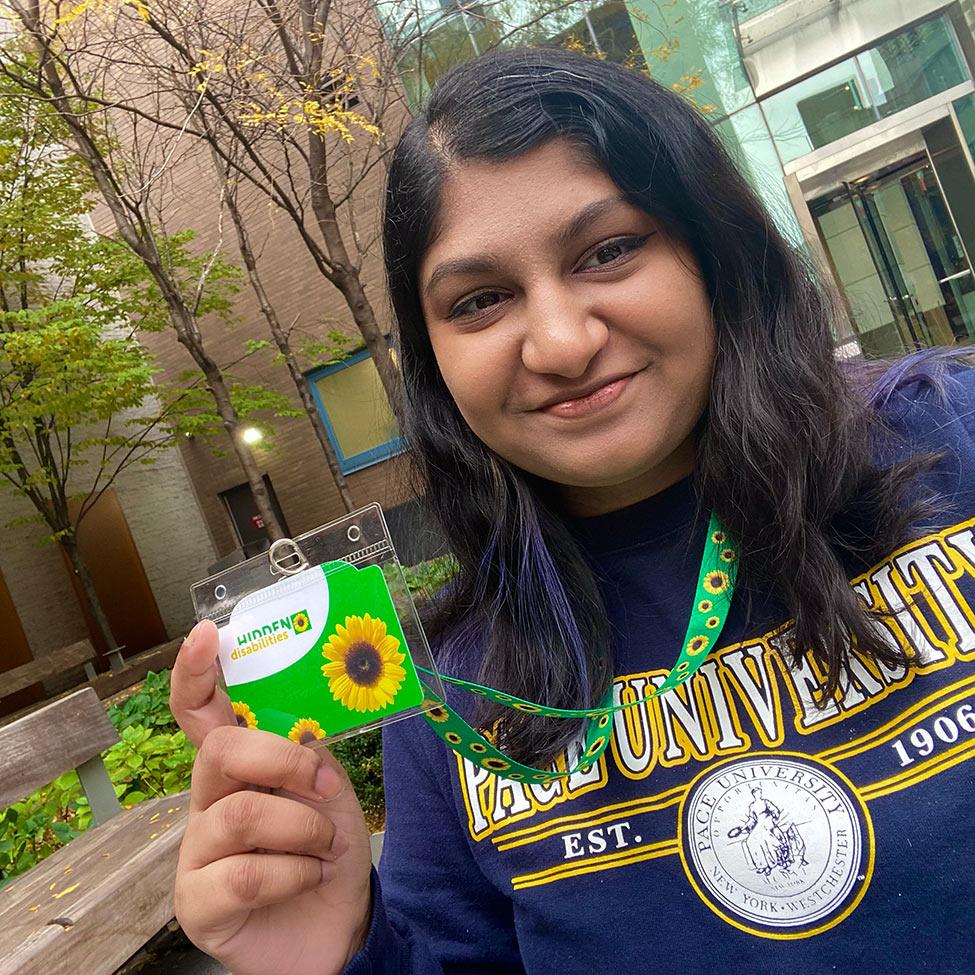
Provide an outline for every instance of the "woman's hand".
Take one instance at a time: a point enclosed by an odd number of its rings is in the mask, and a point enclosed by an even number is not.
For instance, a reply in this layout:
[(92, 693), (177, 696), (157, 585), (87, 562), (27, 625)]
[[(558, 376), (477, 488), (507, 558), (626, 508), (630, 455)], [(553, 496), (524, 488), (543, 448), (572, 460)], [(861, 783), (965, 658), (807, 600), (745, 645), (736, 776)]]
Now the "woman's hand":
[(191, 941), (238, 975), (286, 975), (293, 972), (338, 975), (364, 942), (370, 915), (370, 845), (363, 815), (345, 771), (328, 751), (301, 746), (271, 733), (238, 726), (228, 698), (217, 683), (217, 627), (206, 620), (195, 628), (180, 649), (171, 677), (171, 708), (181, 728), (199, 749), (193, 771), (188, 824), (180, 851), (175, 890), (176, 916)]

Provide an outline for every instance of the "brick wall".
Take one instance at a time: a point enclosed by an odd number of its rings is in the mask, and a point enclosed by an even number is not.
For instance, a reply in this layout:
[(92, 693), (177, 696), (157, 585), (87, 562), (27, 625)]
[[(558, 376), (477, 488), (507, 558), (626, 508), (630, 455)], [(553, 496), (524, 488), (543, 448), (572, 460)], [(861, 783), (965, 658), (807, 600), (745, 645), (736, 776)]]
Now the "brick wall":
[(118, 497), (143, 564), (167, 632), (171, 639), (186, 633), (194, 623), (190, 586), (207, 575), (208, 566), (215, 560), (216, 550), (180, 452), (174, 449), (159, 455), (155, 464), (147, 466), (136, 465), (124, 471), (117, 484)]
[(6, 526), (14, 519), (31, 515), (34, 509), (29, 501), (0, 492), (0, 522), (3, 542), (0, 546), (0, 567), (34, 656), (39, 656), (87, 636), (87, 631), (59, 550), (53, 545), (39, 543), (46, 533), (42, 526), (32, 525)]
[[(320, 275), (291, 221), (256, 191), (241, 189), (247, 227), (259, 260), (259, 272), (281, 321), (294, 329), (295, 340), (321, 340), (332, 327), (359, 338), (342, 295)], [(274, 446), (254, 448), (261, 471), (269, 476), (291, 532), (296, 535), (339, 516), (344, 510), (309, 420), (302, 418), (274, 420)], [(230, 219), (219, 220), (219, 185), (206, 156), (196, 151), (174, 161), (171, 185), (177, 187), (162, 208), (169, 230), (192, 229), (196, 234), (196, 246), (203, 250), (219, 246), (228, 260), (241, 264)], [(210, 444), (195, 438), (182, 444), (181, 454), (218, 554), (223, 556), (239, 546), (219, 493), (246, 481), (227, 436), (221, 434)], [(230, 323), (213, 317), (202, 324), (207, 350), (223, 367), (240, 359), (247, 339), (270, 337), (249, 284), (243, 280)], [(375, 501), (390, 507), (408, 498), (403, 459), (394, 459), (349, 475), (349, 485), (356, 507)], [(285, 394), (297, 408), (300, 402), (285, 366), (274, 363), (275, 349), (252, 357), (234, 368), (234, 375), (246, 382), (263, 382)], [(356, 195), (357, 230), (363, 239), (376, 239), (384, 167), (377, 166)], [(169, 379), (195, 367), (188, 353), (177, 343), (174, 331), (168, 330), (143, 339), (162, 369), (162, 378)], [(377, 241), (365, 259), (361, 277), (384, 330), (390, 326)], [(102, 207), (92, 216), (99, 233), (115, 232), (110, 216)]]

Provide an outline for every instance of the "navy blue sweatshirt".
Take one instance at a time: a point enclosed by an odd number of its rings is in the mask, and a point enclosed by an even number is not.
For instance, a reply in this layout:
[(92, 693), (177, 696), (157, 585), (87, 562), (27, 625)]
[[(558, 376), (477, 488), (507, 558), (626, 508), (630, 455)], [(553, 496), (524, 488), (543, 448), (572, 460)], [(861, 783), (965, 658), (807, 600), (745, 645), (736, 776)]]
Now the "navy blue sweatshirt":
[[(817, 708), (825, 676), (811, 659), (793, 668), (784, 661), (790, 633), (782, 607), (771, 596), (754, 604), (749, 623), (738, 592), (717, 647), (691, 681), (660, 698), (615, 714), (612, 743), (595, 768), (545, 787), (500, 780), (451, 753), (422, 720), (401, 721), (384, 729), (387, 830), (367, 944), (346, 969), (346, 975), (492, 973), (583, 975), (619, 970), (685, 974), (973, 972), (975, 683), (975, 371), (956, 370), (943, 397), (918, 381), (905, 386), (886, 407), (887, 420), (902, 439), (893, 454), (948, 449), (945, 458), (923, 479), (945, 502), (914, 541), (850, 580), (866, 604), (892, 613), (884, 637), (906, 647), (918, 665), (908, 670), (854, 658), (838, 700)], [(597, 571), (615, 637), (616, 700), (638, 699), (672, 667), (688, 620), (706, 524), (695, 517), (690, 484), (687, 480), (635, 506), (571, 524)], [(459, 690), (450, 702), (466, 710)]]

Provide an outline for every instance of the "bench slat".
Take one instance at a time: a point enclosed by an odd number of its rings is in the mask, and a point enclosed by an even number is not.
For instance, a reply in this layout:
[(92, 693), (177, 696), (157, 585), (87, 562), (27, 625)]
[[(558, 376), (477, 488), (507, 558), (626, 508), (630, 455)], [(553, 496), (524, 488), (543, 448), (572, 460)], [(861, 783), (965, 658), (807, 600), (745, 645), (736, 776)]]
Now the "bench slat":
[(179, 845), (183, 836), (189, 804), (188, 792), (145, 802), (112, 818), (106, 825), (88, 831), (0, 891), (0, 975), (39, 973), (46, 975), (108, 975), (121, 965), (174, 917), (173, 892)]
[(54, 702), (0, 728), (0, 805), (0, 809), (22, 798), (110, 747), (120, 739), (105, 711), (104, 706), (89, 686), (75, 693)]
[(0, 698), (10, 695), (48, 677), (53, 677), (73, 667), (81, 665), (95, 658), (96, 653), (90, 640), (84, 639), (75, 643), (39, 657), (32, 661), (0, 674)]

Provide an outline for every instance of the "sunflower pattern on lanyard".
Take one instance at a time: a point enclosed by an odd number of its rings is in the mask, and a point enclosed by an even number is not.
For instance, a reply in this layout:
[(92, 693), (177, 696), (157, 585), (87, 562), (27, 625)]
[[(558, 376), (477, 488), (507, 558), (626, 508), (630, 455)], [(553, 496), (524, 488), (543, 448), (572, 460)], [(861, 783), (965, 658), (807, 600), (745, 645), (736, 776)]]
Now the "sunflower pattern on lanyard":
[[(653, 687), (643, 698), (625, 703), (615, 703), (612, 687), (597, 707), (588, 709), (562, 709), (523, 700), (484, 685), (440, 674), (442, 681), (515, 710), (557, 718), (589, 718), (583, 742), (574, 767), (566, 768), (564, 764), (542, 769), (517, 762), (499, 749), (497, 727), (487, 735), (477, 730), (428, 687), (425, 703), (434, 705), (422, 715), (431, 728), (455, 753), (486, 770), (509, 780), (542, 783), (569, 776), (578, 771), (587, 772), (602, 755), (610, 739), (609, 728), (614, 713), (634, 706), (666, 693), (691, 678), (714, 647), (725, 623), (733, 598), (738, 556), (737, 546), (712, 511), (696, 589), (681, 651), (674, 666), (659, 685)], [(422, 673), (435, 676), (432, 671), (416, 667)]]
[(386, 622), (367, 613), (362, 616), (346, 616), (345, 625), (339, 624), (322, 649), (322, 653), (328, 662), (320, 668), (328, 680), (329, 689), (334, 699), (348, 709), (359, 712), (371, 712), (392, 704), (406, 676), (406, 671), (401, 665), (406, 657), (399, 649), (400, 641), (388, 633)]

